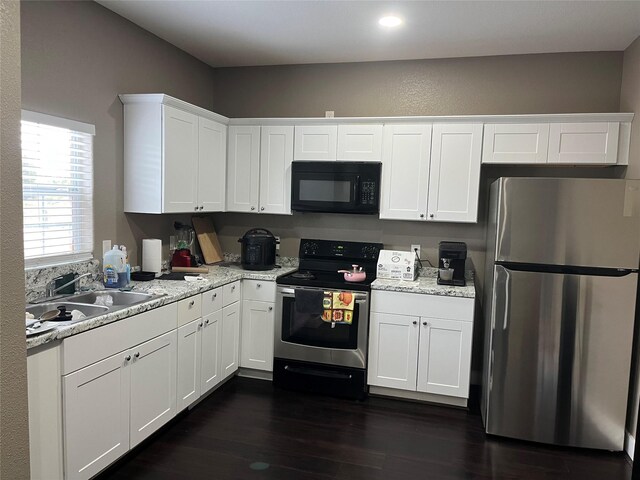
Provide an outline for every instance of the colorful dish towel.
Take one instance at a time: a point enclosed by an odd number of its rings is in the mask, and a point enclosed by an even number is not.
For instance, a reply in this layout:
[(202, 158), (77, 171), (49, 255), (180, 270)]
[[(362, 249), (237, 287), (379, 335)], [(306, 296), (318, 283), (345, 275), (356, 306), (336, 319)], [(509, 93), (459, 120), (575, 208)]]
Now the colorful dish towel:
[(353, 313), (355, 302), (355, 297), (354, 293), (350, 291), (332, 292), (324, 292), (323, 304), (324, 312), (323, 310), (322, 320), (326, 322), (347, 324), (351, 324), (353, 320)]

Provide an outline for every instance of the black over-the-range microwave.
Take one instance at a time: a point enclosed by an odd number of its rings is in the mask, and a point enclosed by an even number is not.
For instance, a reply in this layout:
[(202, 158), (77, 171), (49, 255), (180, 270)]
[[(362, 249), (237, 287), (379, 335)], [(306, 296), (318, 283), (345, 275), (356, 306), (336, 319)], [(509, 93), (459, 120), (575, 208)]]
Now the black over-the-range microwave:
[(380, 194), (381, 162), (312, 161), (293, 161), (292, 166), (292, 197), (291, 202), (292, 210), (306, 212), (344, 213), (361, 214), (379, 214)]

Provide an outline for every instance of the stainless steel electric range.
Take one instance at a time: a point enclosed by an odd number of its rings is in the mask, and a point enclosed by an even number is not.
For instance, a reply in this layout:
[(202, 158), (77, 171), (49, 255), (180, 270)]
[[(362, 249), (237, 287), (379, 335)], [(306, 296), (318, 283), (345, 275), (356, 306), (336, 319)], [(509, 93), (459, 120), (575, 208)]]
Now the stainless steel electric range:
[[(377, 243), (368, 243), (302, 239), (299, 250), (299, 270), (288, 275), (278, 278), (275, 319), (274, 374), (274, 385), (279, 386), (353, 398), (364, 398), (367, 392), (366, 379), (370, 286), (375, 278), (378, 255), (384, 245)], [(353, 265), (360, 265), (366, 273), (366, 279), (361, 282), (348, 282), (338, 270), (351, 269)]]

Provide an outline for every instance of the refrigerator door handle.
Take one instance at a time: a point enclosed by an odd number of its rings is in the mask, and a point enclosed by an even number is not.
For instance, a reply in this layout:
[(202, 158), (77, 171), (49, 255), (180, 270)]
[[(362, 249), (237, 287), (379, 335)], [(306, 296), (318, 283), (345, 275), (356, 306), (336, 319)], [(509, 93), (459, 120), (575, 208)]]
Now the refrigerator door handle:
[(509, 271), (506, 269), (504, 269), (505, 276), (505, 297), (503, 319), (503, 330), (507, 331), (508, 325), (509, 312), (510, 304), (510, 297), (511, 277)]

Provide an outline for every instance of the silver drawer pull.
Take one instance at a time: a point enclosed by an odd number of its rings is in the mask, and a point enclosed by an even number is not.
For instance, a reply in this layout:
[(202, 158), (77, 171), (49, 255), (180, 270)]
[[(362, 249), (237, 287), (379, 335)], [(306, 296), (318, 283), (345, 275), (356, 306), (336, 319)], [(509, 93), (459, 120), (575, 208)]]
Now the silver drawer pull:
[(217, 296), (217, 293), (214, 293), (212, 297), (212, 300), (215, 300)]
[(140, 356), (140, 352), (136, 352), (134, 355), (135, 358), (139, 358)]
[(193, 307), (195, 303), (195, 301), (193, 300), (189, 302), (189, 307)]
[(208, 318), (205, 322), (206, 325), (208, 325), (210, 321)]
[(261, 288), (261, 284), (257, 284), (257, 286), (256, 284), (257, 288)]
[(270, 305), (268, 308), (268, 311), (272, 311), (273, 309), (272, 305), (271, 307)]
[(126, 363), (127, 362), (131, 360), (131, 355), (127, 355), (125, 358)]

